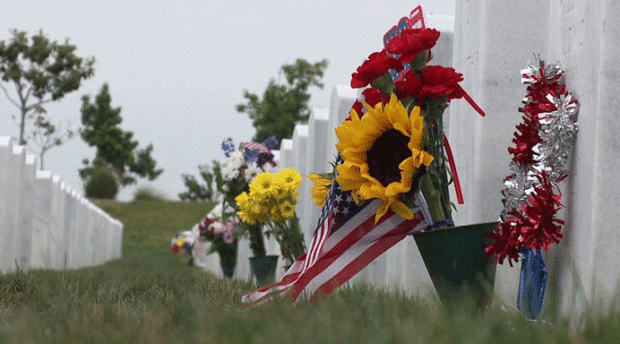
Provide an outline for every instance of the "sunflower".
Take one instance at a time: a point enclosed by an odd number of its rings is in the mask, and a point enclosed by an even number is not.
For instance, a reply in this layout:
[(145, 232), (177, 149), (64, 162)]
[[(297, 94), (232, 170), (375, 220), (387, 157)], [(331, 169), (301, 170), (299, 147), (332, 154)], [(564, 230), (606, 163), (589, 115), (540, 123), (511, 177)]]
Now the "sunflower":
[(336, 146), (345, 162), (336, 167), (339, 175), (336, 179), (342, 189), (350, 192), (354, 200), (358, 205), (367, 200), (375, 198), (382, 200), (375, 217), (375, 223), (390, 209), (404, 218), (413, 219), (413, 214), (409, 208), (398, 199), (400, 194), (410, 191), (414, 172), (423, 164), (427, 166), (434, 160), (433, 156), (422, 150), (424, 124), (418, 105), (409, 113), (393, 93), (387, 106), (379, 103), (372, 107), (365, 103), (366, 112), (361, 119), (355, 110), (350, 110), (351, 120), (344, 123), (335, 130), (340, 142)]
[(310, 173), (308, 176), (309, 179), (314, 182), (314, 186), (311, 187), (312, 200), (314, 203), (321, 207), (323, 206), (327, 197), (329, 190), (330, 185), (331, 187), (331, 179), (326, 178), (316, 173)]

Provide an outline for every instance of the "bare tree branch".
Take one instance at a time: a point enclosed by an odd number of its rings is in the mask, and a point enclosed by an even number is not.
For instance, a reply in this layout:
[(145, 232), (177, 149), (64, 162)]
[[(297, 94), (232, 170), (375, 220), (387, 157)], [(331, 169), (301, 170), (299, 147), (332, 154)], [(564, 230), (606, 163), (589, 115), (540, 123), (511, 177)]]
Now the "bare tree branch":
[(20, 107), (20, 106), (16, 101), (11, 98), (8, 92), (5, 87), (1, 84), (0, 85), (0, 86), (11, 103), (13, 103), (15, 106)]

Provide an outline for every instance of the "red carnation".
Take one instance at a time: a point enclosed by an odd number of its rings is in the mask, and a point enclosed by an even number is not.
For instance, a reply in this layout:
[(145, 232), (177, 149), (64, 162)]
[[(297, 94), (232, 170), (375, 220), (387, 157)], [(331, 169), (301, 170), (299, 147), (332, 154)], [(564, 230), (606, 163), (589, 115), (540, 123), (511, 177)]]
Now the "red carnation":
[(390, 53), (400, 55), (399, 60), (403, 63), (410, 63), (420, 52), (431, 49), (436, 43), (440, 35), (439, 30), (426, 28), (422, 29), (407, 29), (402, 31), (400, 36), (393, 37), (385, 48)]
[(396, 96), (400, 99), (404, 99), (410, 97), (414, 97), (417, 99), (423, 98), (421, 96), (421, 92), (423, 84), (417, 73), (409, 69), (403, 72), (399, 78), (395, 83), (396, 92), (395, 90)]
[(379, 91), (373, 88), (370, 88), (363, 91), (361, 95), (364, 95), (364, 101), (373, 107), (377, 104), (380, 103), (386, 104), (389, 100), (389, 99), (386, 95)]
[(403, 66), (397, 59), (388, 56), (386, 50), (382, 50), (381, 52), (372, 53), (364, 63), (359, 67), (358, 67), (356, 72), (352, 74), (351, 87), (354, 88), (361, 88), (366, 86), (378, 78), (382, 76), (391, 69), (398, 71), (402, 70)]
[(198, 226), (199, 230), (200, 236), (203, 236), (208, 237), (210, 233), (209, 234), (208, 226), (212, 223), (216, 221), (209, 218), (210, 217), (205, 216)]
[(421, 70), (423, 86), (421, 92), (421, 96), (425, 96), (429, 98), (447, 97), (449, 102), (452, 99), (463, 97), (464, 93), (462, 89), (458, 83), (464, 79), (461, 73), (457, 73), (454, 68), (448, 68), (441, 66), (427, 66)]
[[(377, 104), (381, 102), (381, 103), (385, 104), (390, 100), (383, 93), (373, 88), (368, 88), (361, 93), (365, 97), (364, 102), (368, 104), (373, 107)], [(364, 115), (364, 107), (362, 103), (358, 100), (356, 100), (352, 107), (360, 118)], [(346, 120), (348, 121), (352, 119), (349, 115)]]
[[(359, 115), (357, 116), (361, 116), (363, 112), (363, 104), (358, 100), (356, 100), (352, 107), (352, 109)], [(351, 120), (351, 118), (349, 115), (346, 120)]]

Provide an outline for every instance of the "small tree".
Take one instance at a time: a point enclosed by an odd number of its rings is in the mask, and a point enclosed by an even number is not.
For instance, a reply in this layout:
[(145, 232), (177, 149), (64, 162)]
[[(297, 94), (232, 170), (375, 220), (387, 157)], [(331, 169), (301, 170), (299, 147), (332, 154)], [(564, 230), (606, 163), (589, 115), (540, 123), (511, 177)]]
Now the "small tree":
[[(93, 76), (95, 59), (91, 57), (86, 59), (75, 55), (76, 47), (66, 39), (64, 44), (50, 41), (41, 30), (29, 39), (26, 32), (13, 29), (11, 40), (0, 42), (0, 87), (10, 102), (16, 106), (20, 112), (18, 120), (19, 132), (19, 144), (26, 144), (26, 121), (31, 120), (36, 121), (35, 126), (39, 125), (48, 136), (62, 138), (64, 134), (59, 135), (55, 128), (49, 132), (53, 126), (45, 117), (44, 104), (61, 99), (65, 95), (78, 89), (83, 79), (87, 79)], [(14, 86), (16, 96), (11, 94), (8, 89), (3, 83), (10, 84)], [(46, 149), (61, 144), (64, 140), (52, 140), (53, 144)]]
[(38, 147), (38, 151), (40, 163), (40, 170), (44, 170), (44, 156), (47, 151), (53, 147), (61, 145), (73, 137), (74, 133), (72, 130), (68, 129), (70, 123), (67, 123), (67, 129), (62, 128), (60, 125), (58, 127), (50, 122), (51, 121), (43, 116), (37, 116), (37, 117), (34, 123), (34, 127), (29, 136), (31, 142)]
[(201, 184), (193, 175), (183, 173), (182, 178), (185, 186), (188, 190), (178, 194), (180, 200), (187, 201), (206, 201), (213, 200), (214, 196), (213, 183), (214, 185), (214, 175), (210, 170), (208, 165), (198, 165), (199, 175), (200, 175), (205, 184)]
[(137, 177), (146, 178), (152, 180), (158, 177), (164, 170), (156, 168), (156, 161), (150, 156), (154, 147), (150, 144), (144, 149), (138, 149), (139, 142), (132, 139), (134, 133), (123, 131), (119, 126), (122, 121), (120, 107), (112, 108), (108, 85), (104, 84), (92, 104), (88, 95), (82, 96), (81, 118), (83, 127), (80, 131), (80, 135), (89, 146), (93, 146), (97, 148), (96, 156), (91, 163), (87, 158), (83, 160), (85, 167), (79, 170), (80, 175), (83, 180), (87, 180), (92, 171), (98, 167), (105, 166), (110, 166), (114, 168), (117, 174), (119, 185), (125, 186), (135, 183)]
[(271, 79), (261, 99), (255, 94), (245, 90), (243, 96), (248, 102), (236, 105), (236, 110), (241, 113), (246, 113), (253, 121), (253, 125), (257, 132), (252, 140), (260, 142), (274, 134), (280, 143), (282, 139), (291, 138), (296, 124), (307, 122), (310, 112), (308, 105), (310, 97), (307, 89), (311, 86), (323, 88), (321, 80), (324, 71), (328, 65), (328, 61), (324, 60), (312, 64), (303, 59), (297, 59), (294, 64), (284, 65), (281, 69), (285, 76), (286, 84), (278, 84), (275, 80)]

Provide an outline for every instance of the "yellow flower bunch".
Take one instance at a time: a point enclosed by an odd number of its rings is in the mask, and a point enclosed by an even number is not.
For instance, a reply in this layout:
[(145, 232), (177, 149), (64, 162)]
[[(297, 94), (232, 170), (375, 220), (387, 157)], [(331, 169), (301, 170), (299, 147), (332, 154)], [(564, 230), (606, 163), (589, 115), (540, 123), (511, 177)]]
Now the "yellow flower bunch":
[(249, 184), (249, 194), (244, 192), (235, 198), (235, 201), (240, 210), (237, 213), (241, 220), (249, 224), (264, 223), (270, 220), (276, 222), (281, 222), (295, 215), (295, 208), (299, 195), (297, 190), (301, 184), (301, 175), (295, 169), (289, 168), (285, 168), (275, 174), (271, 172), (264, 172), (257, 175)]

